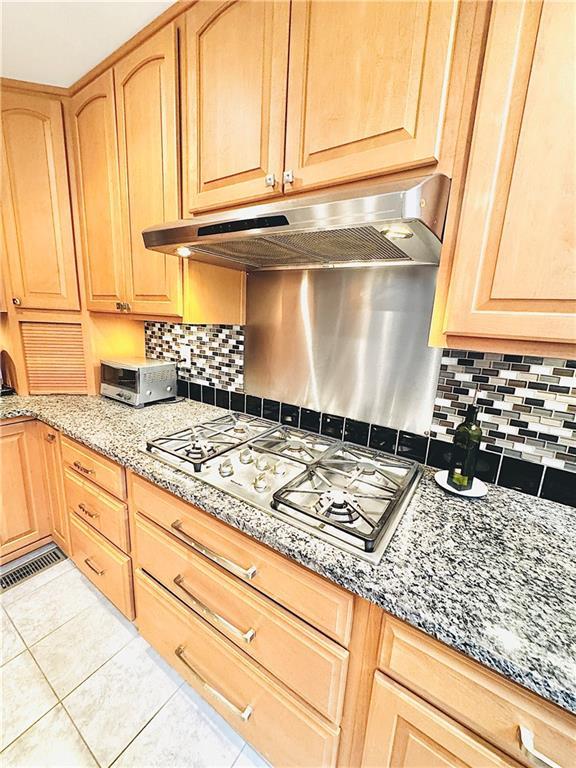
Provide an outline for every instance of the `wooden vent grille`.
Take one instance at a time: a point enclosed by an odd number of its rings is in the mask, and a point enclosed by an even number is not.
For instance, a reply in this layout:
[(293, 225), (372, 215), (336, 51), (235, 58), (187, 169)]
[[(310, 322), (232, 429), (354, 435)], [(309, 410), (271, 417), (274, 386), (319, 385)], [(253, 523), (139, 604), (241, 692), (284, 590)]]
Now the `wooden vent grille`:
[(86, 366), (81, 324), (75, 323), (21, 322), (21, 330), (30, 394), (48, 394), (52, 393), (87, 394)]

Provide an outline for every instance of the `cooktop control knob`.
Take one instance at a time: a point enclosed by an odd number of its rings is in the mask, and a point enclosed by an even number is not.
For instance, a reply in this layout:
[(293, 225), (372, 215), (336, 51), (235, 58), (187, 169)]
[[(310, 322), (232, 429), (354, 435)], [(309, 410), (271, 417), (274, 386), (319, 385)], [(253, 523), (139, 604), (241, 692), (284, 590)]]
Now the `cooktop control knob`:
[(248, 446), (240, 451), (239, 456), (240, 462), (244, 464), (248, 464), (253, 462), (253, 457), (252, 452)]
[(254, 489), (259, 492), (265, 491), (268, 487), (265, 475), (262, 472), (255, 477), (253, 484)]
[(286, 469), (284, 464), (283, 463), (279, 461), (274, 465), (273, 469), (273, 473), (278, 476), (282, 476), (286, 473)]
[(222, 477), (227, 477), (231, 476), (234, 472), (233, 466), (230, 459), (226, 459), (221, 462), (219, 468), (219, 472)]
[(256, 468), (260, 470), (265, 470), (269, 469), (270, 465), (268, 459), (265, 455), (261, 455), (256, 459), (255, 464)]

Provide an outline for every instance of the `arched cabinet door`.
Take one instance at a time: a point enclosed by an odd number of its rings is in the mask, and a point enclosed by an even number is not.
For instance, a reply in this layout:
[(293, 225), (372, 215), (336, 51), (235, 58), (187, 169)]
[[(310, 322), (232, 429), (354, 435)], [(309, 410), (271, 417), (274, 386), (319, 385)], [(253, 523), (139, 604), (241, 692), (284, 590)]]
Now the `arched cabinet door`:
[(41, 94), (34, 94), (2, 89), (2, 213), (12, 301), (22, 308), (65, 310), (79, 309), (79, 301), (64, 134), (62, 106), (59, 98)]
[(294, 192), (424, 166), (423, 173), (432, 172), (440, 157), (444, 138), (444, 119), (448, 101), (461, 9), (457, 0), (420, 0), (416, 2), (385, 0), (293, 0), (291, 20), (285, 168), (293, 173), (293, 181), (285, 184), (285, 191)]
[(73, 140), (76, 182), (79, 212), (81, 248), (84, 264), (87, 308), (92, 311), (117, 311), (117, 303), (124, 301), (125, 286), (124, 278), (117, 139), (113, 72), (109, 70), (84, 88), (71, 99), (69, 114)]
[(186, 14), (186, 53), (185, 62), (183, 170), (185, 213), (277, 196), (282, 190), (290, 3), (278, 0), (263, 2), (259, 0), (220, 0), (198, 3)]
[(179, 215), (177, 114), (177, 45), (175, 25), (169, 24), (114, 66), (115, 91), (116, 97), (123, 234), (126, 275), (126, 298), (132, 313), (177, 316), (182, 314), (181, 258), (147, 250), (142, 241), (142, 230), (150, 226), (177, 219)]

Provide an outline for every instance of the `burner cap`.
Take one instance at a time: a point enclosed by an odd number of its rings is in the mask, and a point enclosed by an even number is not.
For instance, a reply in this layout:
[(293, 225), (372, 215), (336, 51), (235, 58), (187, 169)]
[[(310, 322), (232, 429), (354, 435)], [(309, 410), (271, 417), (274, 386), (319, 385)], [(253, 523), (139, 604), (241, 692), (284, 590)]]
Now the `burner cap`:
[(341, 522), (348, 523), (352, 523), (360, 518), (359, 505), (354, 495), (345, 490), (333, 488), (322, 493), (315, 504), (315, 508), (318, 513)]
[(184, 451), (185, 455), (193, 460), (205, 459), (216, 452), (216, 449), (211, 445), (204, 441), (196, 439), (191, 442)]

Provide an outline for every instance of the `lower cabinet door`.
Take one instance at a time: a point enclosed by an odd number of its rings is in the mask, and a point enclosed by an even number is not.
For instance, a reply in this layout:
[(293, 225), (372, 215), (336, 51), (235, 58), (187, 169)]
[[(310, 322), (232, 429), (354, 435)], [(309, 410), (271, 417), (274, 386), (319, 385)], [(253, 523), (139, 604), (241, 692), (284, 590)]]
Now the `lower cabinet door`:
[(138, 569), (135, 576), (136, 601), (138, 618), (137, 623), (141, 634), (218, 712), (228, 720), (234, 729), (274, 765), (286, 768), (325, 768), (335, 765), (339, 738), (339, 728), (326, 721), (269, 676), (254, 662), (142, 571)]
[(48, 507), (48, 499), (43, 468), (43, 456), (40, 443), (39, 424), (35, 420), (0, 425), (0, 483), (2, 503), (2, 512), (0, 516), (0, 559), (7, 561), (27, 552), (51, 534)]
[(51, 532), (54, 540), (62, 550), (68, 554), (69, 550), (69, 541), (68, 518), (64, 496), (62, 473), (62, 464), (60, 444), (60, 433), (46, 424), (39, 423), (39, 430), (44, 462), (48, 495), (48, 502), (50, 513)]
[(72, 558), (78, 567), (103, 594), (126, 616), (130, 619), (134, 619), (133, 587), (131, 559), (109, 542), (101, 535), (71, 513), (70, 518), (70, 528), (72, 552)]
[(519, 764), (507, 757), (441, 712), (377, 671), (374, 679), (362, 766), (374, 768), (385, 768), (389, 766), (396, 768), (520, 768)]

